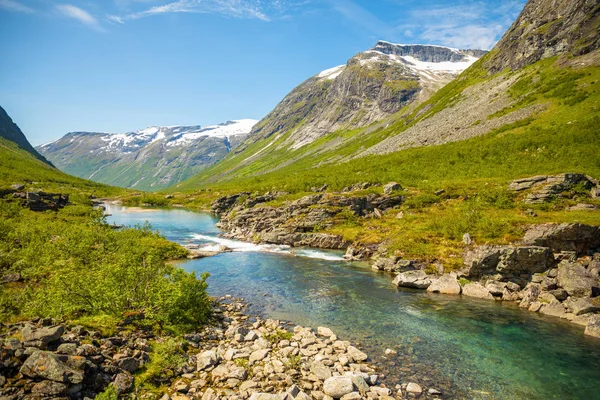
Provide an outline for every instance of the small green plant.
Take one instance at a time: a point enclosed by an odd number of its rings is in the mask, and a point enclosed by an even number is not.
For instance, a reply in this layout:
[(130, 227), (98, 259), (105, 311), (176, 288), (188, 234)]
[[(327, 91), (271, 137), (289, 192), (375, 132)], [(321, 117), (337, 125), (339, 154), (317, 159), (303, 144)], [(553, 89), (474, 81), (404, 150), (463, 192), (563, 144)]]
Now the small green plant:
[(234, 360), (234, 363), (239, 367), (248, 368), (249, 362), (249, 360), (245, 358), (238, 358)]
[(286, 363), (287, 367), (293, 369), (297, 369), (300, 367), (301, 361), (301, 356), (299, 355), (291, 355), (288, 357), (288, 361)]
[(281, 341), (282, 340), (291, 340), (293, 336), (293, 333), (288, 331), (282, 330), (277, 330), (277, 331), (271, 334), (267, 334), (265, 335), (265, 339), (266, 339), (273, 344), (275, 344)]
[(170, 380), (175, 374), (177, 369), (183, 366), (187, 362), (186, 347), (186, 343), (182, 340), (178, 338), (169, 338), (165, 340), (152, 343), (152, 350), (150, 354), (150, 362), (146, 364), (141, 372), (136, 375), (135, 382), (137, 387), (157, 387)]
[(464, 287), (467, 283), (468, 284), (472, 282), (470, 280), (463, 277), (458, 280), (458, 281), (460, 285)]
[(120, 399), (115, 388), (112, 384), (109, 384), (109, 385), (104, 392), (98, 394), (95, 398), (95, 399), (100, 400), (116, 400)]

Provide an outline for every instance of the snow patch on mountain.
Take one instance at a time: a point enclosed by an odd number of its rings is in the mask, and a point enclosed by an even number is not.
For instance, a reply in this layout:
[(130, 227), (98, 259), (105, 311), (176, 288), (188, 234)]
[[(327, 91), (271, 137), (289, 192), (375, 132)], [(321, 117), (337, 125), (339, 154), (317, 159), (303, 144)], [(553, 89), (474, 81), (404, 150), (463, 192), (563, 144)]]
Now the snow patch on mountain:
[(334, 79), (342, 73), (346, 66), (347, 65), (341, 65), (325, 70), (321, 72), (317, 75), (317, 78), (324, 78), (328, 80), (332, 80)]

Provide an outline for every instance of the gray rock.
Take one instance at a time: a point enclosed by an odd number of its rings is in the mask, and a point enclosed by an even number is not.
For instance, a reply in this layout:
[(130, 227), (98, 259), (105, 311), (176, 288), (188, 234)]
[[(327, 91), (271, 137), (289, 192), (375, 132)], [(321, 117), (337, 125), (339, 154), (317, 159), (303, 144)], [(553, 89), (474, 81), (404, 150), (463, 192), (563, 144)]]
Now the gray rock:
[(461, 294), (461, 287), (456, 278), (456, 276), (448, 274), (446, 274), (437, 279), (432, 281), (430, 285), (427, 289), (427, 291), (436, 293), (449, 294)]
[(67, 393), (67, 387), (65, 384), (48, 380), (44, 380), (35, 384), (31, 389), (31, 393), (36, 396), (45, 397), (59, 397)]
[(343, 396), (354, 391), (354, 386), (351, 377), (347, 376), (336, 376), (327, 379), (323, 385), (323, 390), (325, 394), (334, 398), (335, 399), (339, 399)]
[(77, 345), (74, 343), (63, 343), (58, 347), (56, 351), (58, 354), (71, 355), (75, 355), (77, 351)]
[(351, 392), (341, 397), (341, 400), (361, 400), (362, 398), (360, 393), (358, 392)]
[(348, 346), (347, 350), (348, 354), (354, 361), (358, 362), (362, 361), (366, 361), (368, 358), (367, 354), (366, 354), (355, 347), (353, 346)]
[(267, 356), (270, 351), (269, 349), (262, 349), (252, 352), (249, 358), (250, 363), (252, 364), (258, 361), (262, 361)]
[(462, 238), (462, 242), (467, 245), (471, 245), (473, 242), (471, 235), (469, 233), (465, 233)]
[(132, 373), (136, 371), (141, 368), (142, 364), (142, 362), (138, 359), (131, 357), (122, 357), (124, 358), (120, 358), (117, 360), (113, 361), (113, 365), (118, 368), (128, 372)]
[(566, 290), (570, 296), (581, 297), (589, 297), (592, 295), (594, 287), (598, 287), (598, 280), (593, 277), (585, 268), (584, 266), (578, 263), (571, 263), (567, 261), (564, 261), (559, 264), (557, 280), (559, 286)]
[(22, 278), (21, 274), (17, 273), (10, 273), (5, 275), (0, 279), (0, 283), (11, 283), (18, 282), (22, 280)]
[(531, 246), (479, 246), (471, 250), (467, 251), (464, 258), (465, 262), (465, 266), (464, 274), (469, 277), (480, 277), (484, 275), (494, 275), (499, 273), (503, 276), (525, 274), (530, 274), (538, 272), (542, 272), (550, 268), (554, 265), (554, 258), (551, 250), (547, 247)]
[(121, 395), (130, 392), (133, 388), (134, 382), (134, 378), (130, 373), (126, 372), (122, 372), (117, 374), (113, 382), (113, 385), (118, 395)]
[(531, 284), (522, 292), (522, 299), (519, 306), (525, 308), (529, 308), (531, 304), (536, 301), (539, 295), (541, 290), (540, 285), (536, 284)]
[(365, 395), (369, 390), (369, 385), (366, 381), (364, 377), (359, 375), (355, 375), (351, 378), (353, 384), (362, 395)]
[(462, 289), (462, 294), (465, 296), (478, 298), (485, 299), (495, 299), (492, 295), (484, 286), (477, 282), (473, 282), (471, 283), (467, 283)]
[(421, 386), (416, 383), (411, 382), (409, 382), (406, 388), (406, 392), (415, 395), (419, 396), (418, 395), (422, 394), (422, 390)]
[(507, 284), (503, 282), (492, 281), (488, 281), (485, 287), (489, 292), (492, 296), (502, 296), (506, 287), (507, 287)]
[(30, 324), (26, 324), (21, 333), (22, 333), (23, 342), (28, 346), (33, 346), (42, 348), (46, 348), (48, 344), (58, 341), (61, 337), (65, 331), (65, 329), (63, 325), (52, 327), (48, 327), (36, 328)]
[(333, 331), (330, 329), (326, 327), (318, 327), (317, 330), (318, 335), (326, 337), (330, 337), (334, 335)]
[(588, 323), (584, 332), (587, 335), (595, 337), (600, 338), (600, 314), (594, 314), (596, 315), (591, 315), (588, 320)]
[(523, 240), (525, 244), (549, 247), (555, 252), (568, 251), (575, 251), (579, 254), (592, 250), (600, 248), (600, 227), (590, 225), (562, 223), (564, 224), (547, 224), (535, 225), (526, 232)]
[(210, 367), (218, 364), (219, 358), (215, 352), (211, 350), (207, 350), (200, 354), (197, 358), (197, 371), (202, 371)]
[(566, 302), (566, 305), (571, 312), (576, 315), (599, 312), (600, 310), (600, 296), (595, 298), (581, 298), (579, 299), (571, 298), (571, 301)]
[(398, 286), (403, 287), (408, 287), (413, 288), (424, 289), (428, 288), (431, 283), (431, 279), (429, 277), (424, 271), (420, 270), (413, 271), (409, 271), (401, 273), (394, 279), (393, 283)]
[(312, 363), (311, 362), (310, 370), (319, 380), (324, 381), (332, 376), (330, 369), (321, 362), (320, 361), (316, 361)]
[(566, 317), (566, 312), (565, 308), (561, 303), (557, 301), (556, 301), (551, 302), (551, 303), (543, 305), (539, 311), (539, 312), (543, 314), (562, 318)]
[(56, 382), (78, 384), (82, 382), (84, 377), (83, 371), (73, 368), (60, 360), (59, 357), (51, 353), (42, 351), (34, 351), (27, 359), (19, 371), (24, 375), (33, 378), (47, 379)]
[(395, 182), (391, 182), (383, 186), (383, 190), (384, 194), (389, 195), (393, 193), (394, 191), (403, 189), (402, 188), (402, 187), (399, 183)]

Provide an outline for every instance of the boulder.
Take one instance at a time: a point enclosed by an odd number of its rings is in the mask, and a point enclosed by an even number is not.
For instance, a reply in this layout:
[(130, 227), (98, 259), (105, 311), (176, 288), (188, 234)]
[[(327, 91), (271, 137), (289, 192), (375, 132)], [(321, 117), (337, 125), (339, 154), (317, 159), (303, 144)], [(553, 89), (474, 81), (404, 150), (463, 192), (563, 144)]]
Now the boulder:
[(502, 296), (506, 287), (507, 287), (507, 284), (503, 282), (493, 281), (488, 281), (485, 287), (490, 293), (493, 296)]
[(83, 371), (73, 368), (60, 360), (59, 357), (51, 353), (42, 351), (34, 351), (27, 359), (20, 370), (21, 374), (33, 378), (45, 379), (61, 383), (67, 383), (78, 384), (82, 382), (84, 377)]
[(321, 362), (320, 361), (316, 361), (311, 364), (310, 369), (310, 370), (319, 380), (324, 381), (332, 376), (330, 369)]
[(354, 391), (354, 387), (351, 376), (337, 376), (326, 379), (323, 385), (323, 390), (325, 394), (334, 398), (335, 399), (339, 399), (343, 396)]
[(142, 362), (138, 359), (131, 357), (124, 357), (113, 361), (113, 365), (118, 368), (125, 371), (132, 373), (138, 370), (142, 366)]
[(575, 251), (579, 254), (583, 254), (600, 248), (600, 227), (591, 225), (568, 223), (561, 224), (543, 224), (532, 226), (525, 234), (523, 241), (525, 244), (549, 247), (554, 252), (571, 251)]
[(348, 354), (354, 361), (358, 362), (362, 361), (366, 361), (368, 358), (367, 354), (366, 354), (355, 347), (353, 346), (348, 346), (347, 350)]
[(318, 327), (317, 330), (318, 335), (326, 337), (330, 337), (334, 335), (333, 331), (330, 329), (326, 327)]
[(26, 324), (21, 333), (24, 342), (26, 346), (38, 347), (44, 349), (46, 348), (48, 344), (58, 341), (65, 331), (65, 327), (62, 325), (51, 327), (36, 328), (30, 324)]
[(402, 188), (402, 187), (399, 183), (395, 182), (391, 182), (383, 186), (383, 190), (384, 194), (389, 195), (393, 193), (394, 191), (403, 189)]
[(522, 291), (522, 299), (519, 306), (525, 308), (529, 308), (533, 302), (537, 301), (539, 295), (541, 291), (540, 284), (530, 284)]
[(127, 393), (133, 389), (134, 382), (134, 378), (130, 373), (126, 372), (122, 372), (117, 374), (113, 382), (113, 385), (118, 395), (121, 395)]
[(61, 383), (48, 380), (44, 380), (35, 384), (32, 388), (31, 392), (34, 396), (38, 396), (44, 398), (48, 398), (61, 397), (67, 393), (67, 385)]
[(583, 332), (587, 335), (595, 337), (600, 338), (600, 314), (590, 315), (585, 331)]
[(409, 271), (401, 273), (397, 275), (393, 282), (396, 286), (423, 289), (427, 289), (431, 283), (431, 279), (429, 277), (424, 271), (420, 270), (416, 270), (414, 271)]
[(437, 279), (432, 281), (430, 285), (427, 289), (427, 291), (436, 293), (449, 294), (461, 294), (461, 287), (457, 280), (455, 275), (446, 274)]
[(557, 301), (553, 301), (549, 303), (542, 306), (539, 311), (542, 314), (558, 317), (563, 318), (567, 317), (566, 316), (566, 312), (565, 308), (562, 303), (561, 303)]
[(473, 282), (471, 283), (467, 283), (462, 289), (462, 294), (465, 296), (478, 298), (485, 299), (494, 299), (491, 293), (484, 286), (477, 282)]
[(598, 280), (589, 273), (583, 265), (577, 262), (573, 263), (567, 261), (563, 261), (559, 264), (557, 280), (558, 286), (562, 287), (570, 296), (581, 297), (590, 297), (597, 289), (600, 286)]
[(411, 382), (407, 384), (406, 391), (406, 392), (418, 396), (422, 394), (422, 390), (421, 386), (415, 383)]
[(260, 349), (251, 353), (249, 358), (249, 362), (252, 364), (258, 361), (262, 361), (267, 356), (270, 351), (269, 349)]
[(531, 274), (545, 271), (553, 266), (555, 262), (552, 251), (548, 247), (532, 246), (479, 246), (471, 250), (467, 251), (464, 258), (466, 267), (463, 273), (465, 276), (477, 278), (486, 275), (495, 275), (499, 273), (504, 276), (508, 276), (524, 274)]
[(574, 298), (570, 298), (570, 301), (566, 302), (565, 304), (572, 313), (576, 315), (583, 315), (581, 314), (600, 312), (600, 297), (595, 298), (582, 298), (578, 299)]
[(217, 364), (218, 362), (218, 358), (217, 354), (213, 351), (209, 350), (200, 354), (197, 358), (197, 371), (202, 371), (208, 368)]

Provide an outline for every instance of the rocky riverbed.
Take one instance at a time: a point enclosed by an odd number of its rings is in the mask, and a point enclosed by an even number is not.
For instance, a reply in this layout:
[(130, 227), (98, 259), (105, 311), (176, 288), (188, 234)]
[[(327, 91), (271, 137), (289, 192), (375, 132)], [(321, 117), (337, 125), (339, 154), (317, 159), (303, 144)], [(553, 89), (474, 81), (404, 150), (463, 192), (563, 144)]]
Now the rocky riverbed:
[[(437, 273), (432, 273), (431, 263), (388, 255), (385, 245), (350, 243), (340, 236), (315, 232), (333, 225), (338, 215), (349, 212), (356, 218), (381, 218), (384, 211), (393, 209), (404, 202), (399, 183), (391, 182), (382, 187), (382, 194), (361, 194), (370, 187), (369, 183), (359, 184), (346, 188), (341, 193), (323, 193), (327, 188), (313, 188), (316, 193), (275, 207), (268, 203), (284, 194), (268, 193), (262, 196), (243, 193), (223, 197), (213, 202), (212, 211), (222, 217), (218, 226), (226, 231), (225, 236), (245, 241), (346, 250), (345, 258), (352, 261), (364, 260), (372, 263), (373, 269), (394, 273), (394, 283), (399, 286), (427, 290), (434, 293), (453, 294), (492, 300), (516, 301), (522, 307), (531, 311), (565, 319), (586, 327), (585, 334), (600, 337), (600, 227), (580, 224), (542, 224), (531, 226), (521, 242), (505, 246), (476, 246), (467, 232), (463, 240), (465, 245), (464, 268), (446, 274), (442, 264), (434, 264)], [(566, 173), (552, 176), (538, 176), (516, 180), (507, 185), (507, 190), (518, 194), (524, 204), (544, 203), (563, 198), (571, 191), (585, 192), (588, 198), (598, 198), (600, 191), (600, 182), (583, 174)], [(569, 209), (594, 211), (597, 207), (593, 204), (582, 203)]]
[[(304, 399), (326, 400), (331, 399), (369, 399), (442, 398), (443, 394), (430, 384), (428, 388), (412, 381), (391, 385), (364, 352), (324, 326), (314, 330), (300, 326), (291, 327), (281, 321), (249, 317), (245, 312), (247, 305), (243, 301), (225, 296), (215, 305), (213, 322), (196, 333), (184, 335), (177, 350), (182, 362), (175, 365), (168, 365), (149, 381), (159, 389), (136, 385), (147, 369), (156, 368), (156, 345), (173, 339), (168, 336), (155, 335), (152, 331), (124, 328), (116, 335), (104, 336), (98, 332), (45, 319), (4, 326), (0, 338), (0, 399), (39, 399), (48, 398), (79, 399), (92, 398), (109, 388), (122, 397), (173, 400), (198, 399), (208, 400), (225, 399), (281, 400)], [(385, 354), (394, 355), (395, 351), (387, 350)]]

